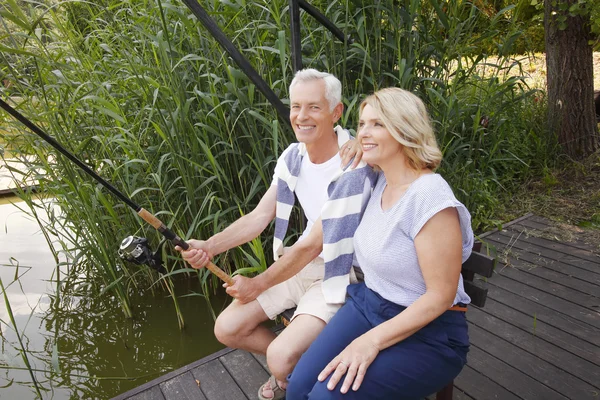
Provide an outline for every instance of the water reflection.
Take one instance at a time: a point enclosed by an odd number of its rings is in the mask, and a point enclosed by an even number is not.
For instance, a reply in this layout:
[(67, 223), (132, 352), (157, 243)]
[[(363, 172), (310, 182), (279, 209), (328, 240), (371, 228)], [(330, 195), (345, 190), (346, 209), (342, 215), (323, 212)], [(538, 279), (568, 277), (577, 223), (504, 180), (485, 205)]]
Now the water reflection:
[[(179, 332), (173, 301), (165, 294), (137, 293), (131, 300), (134, 316), (133, 320), (124, 318), (118, 302), (109, 296), (95, 295), (98, 291), (61, 278), (61, 290), (57, 291), (55, 261), (36, 222), (26, 217), (13, 204), (0, 204), (0, 276), (6, 288), (9, 301), (30, 362), (41, 387), (43, 399), (107, 399), (216, 351), (222, 347), (212, 333), (213, 319), (204, 299), (198, 296), (179, 297), (179, 304), (186, 323), (186, 330)], [(0, 298), (0, 312), (2, 335), (2, 353), (0, 361), (0, 397), (9, 399), (36, 398), (29, 371), (14, 368), (25, 368), (16, 334), (12, 328), (5, 303)], [(178, 296), (200, 292), (197, 280), (183, 278), (175, 285)], [(216, 312), (222, 308), (225, 301), (225, 297), (214, 297), (211, 301)]]

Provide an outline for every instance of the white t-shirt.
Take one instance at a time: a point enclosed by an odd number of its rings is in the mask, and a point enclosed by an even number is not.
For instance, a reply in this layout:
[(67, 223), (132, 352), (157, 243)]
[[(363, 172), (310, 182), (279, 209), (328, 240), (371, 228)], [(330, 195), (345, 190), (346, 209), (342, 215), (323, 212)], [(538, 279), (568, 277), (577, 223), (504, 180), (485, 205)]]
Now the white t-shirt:
[[(329, 185), (334, 176), (340, 172), (341, 168), (341, 158), (338, 152), (332, 158), (325, 162), (320, 164), (315, 164), (311, 162), (307, 153), (303, 158), (295, 189), (295, 193), (307, 219), (307, 223), (305, 229), (297, 241), (301, 240), (308, 236), (315, 222), (319, 219), (322, 209), (329, 197), (328, 190)], [(365, 180), (363, 203), (363, 209), (368, 199), (371, 191), (371, 187), (369, 181)], [(277, 186), (277, 179), (273, 175), (272, 186)], [(322, 251), (319, 256), (323, 258)]]
[[(336, 155), (324, 163), (316, 164), (311, 162), (308, 153), (303, 157), (297, 183), (295, 189), (295, 193), (307, 219), (307, 223), (306, 227), (298, 241), (306, 237), (309, 233), (315, 221), (319, 219), (323, 207), (328, 198), (328, 187), (336, 173), (340, 170), (341, 158), (337, 152)], [(277, 179), (274, 177), (272, 181), (272, 185), (277, 185)]]
[(337, 152), (336, 155), (324, 163), (319, 164), (315, 164), (311, 162), (308, 154), (303, 157), (300, 171), (295, 189), (295, 193), (307, 219), (307, 224), (305, 229), (298, 241), (304, 239), (309, 233), (313, 225), (319, 218), (323, 207), (328, 198), (328, 187), (336, 173), (340, 170), (341, 158)]

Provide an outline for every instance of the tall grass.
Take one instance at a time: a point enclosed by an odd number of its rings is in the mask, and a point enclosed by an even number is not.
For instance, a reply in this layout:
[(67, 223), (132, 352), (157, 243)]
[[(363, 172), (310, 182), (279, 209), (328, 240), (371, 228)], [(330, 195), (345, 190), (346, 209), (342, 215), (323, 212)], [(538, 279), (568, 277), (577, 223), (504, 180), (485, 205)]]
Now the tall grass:
[[(26, 114), (137, 202), (155, 213), (183, 237), (207, 238), (253, 208), (270, 182), (276, 157), (293, 139), (292, 131), (185, 7), (175, 0), (105, 0), (97, 4), (67, 1), (51, 5), (29, 2), (21, 9), (14, 0), (7, 0), (2, 18), (0, 78), (9, 84), (2, 91)], [(354, 38), (353, 44), (342, 45), (308, 15), (302, 15), (302, 42), (304, 65), (334, 72), (343, 82), (346, 112), (341, 122), (348, 127), (356, 126), (357, 106), (364, 95), (384, 86), (398, 86), (417, 92), (429, 106), (446, 159), (441, 170), (473, 215), (474, 227), (481, 230), (497, 223), (494, 216), (506, 193), (550, 161), (551, 142), (537, 121), (544, 110), (533, 102), (535, 92), (526, 87), (519, 75), (520, 64), (510, 60), (510, 48), (520, 31), (511, 28), (511, 8), (499, 12), (483, 34), (480, 30), (482, 12), (466, 1), (361, 1), (329, 2), (318, 0), (310, 2)], [(150, 287), (170, 291), (183, 265), (172, 251), (164, 256), (170, 273), (162, 278), (146, 268), (121, 264), (116, 255), (120, 239), (132, 233), (158, 242), (159, 236), (117, 200), (38, 139), (5, 117), (0, 122), (23, 134), (5, 138), (15, 155), (36, 154), (36, 161), (27, 163), (43, 190), (52, 194), (63, 211), (47, 228), (61, 231), (62, 249), (72, 255), (71, 268), (84, 278), (98, 282), (120, 300), (124, 314), (131, 315), (130, 292)], [(282, 100), (287, 98), (292, 72), (289, 50), (288, 1), (203, 1), (203, 5)], [(268, 234), (215, 260), (228, 271), (255, 272), (264, 269), (270, 260)], [(478, 43), (496, 43), (499, 56), (492, 64), (479, 50)], [(208, 294), (217, 282), (202, 270), (198, 276)]]

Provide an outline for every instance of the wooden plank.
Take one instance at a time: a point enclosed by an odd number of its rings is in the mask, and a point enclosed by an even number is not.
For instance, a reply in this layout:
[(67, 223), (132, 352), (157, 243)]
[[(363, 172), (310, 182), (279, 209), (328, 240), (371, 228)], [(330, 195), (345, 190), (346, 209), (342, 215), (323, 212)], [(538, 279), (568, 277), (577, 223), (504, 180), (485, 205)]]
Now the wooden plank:
[(542, 224), (549, 226), (554, 226), (552, 225), (558, 224), (558, 222), (551, 220), (547, 218), (542, 217), (534, 214), (527, 220), (530, 220), (537, 223)]
[(518, 234), (507, 232), (500, 232), (490, 236), (491, 239), (497, 240), (498, 237), (504, 237), (509, 239), (511, 244), (507, 247), (515, 247), (519, 249), (524, 250), (536, 255), (546, 258), (558, 261), (593, 272), (598, 272), (599, 264), (580, 258), (576, 256), (557, 251), (534, 243), (523, 236), (524, 235), (519, 236)]
[(194, 378), (200, 381), (200, 387), (207, 400), (247, 400), (247, 398), (238, 386), (233, 378), (226, 369), (219, 359), (199, 366), (191, 371)]
[[(579, 237), (581, 236), (585, 236), (583, 228), (576, 227), (547, 220), (544, 223), (539, 221), (544, 219), (534, 216), (518, 224), (522, 226), (539, 230), (549, 235), (553, 235), (555, 233), (559, 233), (558, 237), (560, 241), (583, 250), (591, 251), (596, 253), (600, 251), (600, 243), (589, 243)], [(565, 234), (565, 230), (569, 230), (573, 236)]]
[(472, 271), (477, 274), (487, 277), (491, 277), (493, 273), (496, 262), (496, 258), (474, 251), (468, 259), (462, 265), (462, 270)]
[(206, 400), (206, 399), (194, 377), (189, 371), (188, 371), (180, 375), (162, 383), (159, 386), (164, 395), (167, 400)]
[[(458, 389), (474, 399), (481, 400), (521, 400), (521, 398), (516, 395), (486, 376), (475, 370), (468, 364), (463, 369), (458, 377), (454, 380), (455, 390)], [(469, 359), (473, 357), (472, 353), (469, 353)]]
[(163, 400), (167, 399), (165, 397), (158, 386), (154, 386), (146, 390), (131, 397), (126, 398), (129, 400)]
[(252, 399), (256, 397), (259, 387), (269, 379), (269, 374), (264, 370), (260, 364), (249, 352), (238, 350), (220, 358), (221, 361), (241, 389), (247, 397)]
[(470, 396), (455, 387), (453, 393), (453, 400), (475, 400)]
[[(595, 297), (600, 294), (600, 288), (598, 285), (575, 278), (562, 272), (557, 272), (556, 270), (547, 268), (542, 265), (537, 265), (520, 259), (519, 254), (512, 254), (508, 258), (509, 264), (508, 268), (514, 268), (525, 273), (533, 275), (574, 290), (583, 294)], [(505, 269), (500, 267), (499, 271)]]
[(587, 324), (596, 328), (600, 328), (600, 316), (597, 312), (560, 298), (554, 296), (550, 294), (501, 275), (497, 275), (488, 281), (488, 287), (496, 286), (521, 297), (543, 305), (562, 314), (566, 317), (570, 317), (574, 319)]
[(564, 241), (576, 247), (591, 251), (597, 254), (600, 250), (600, 243), (593, 240), (593, 235), (590, 239), (587, 234), (588, 228), (582, 228), (550, 220), (537, 216), (533, 216), (525, 222), (521, 223), (525, 226), (537, 227), (542, 230), (547, 229), (551, 231), (557, 231), (561, 232), (561, 237), (567, 236), (564, 231), (569, 230), (572, 236), (567, 237)]
[[(600, 345), (594, 345), (573, 335), (569, 328), (572, 328), (574, 321), (570, 322), (559, 316), (559, 320), (562, 324), (563, 330), (557, 328), (546, 322), (534, 313), (525, 313), (503, 304), (490, 297), (486, 306), (482, 311), (495, 317), (507, 323), (519, 328), (536, 336), (600, 367)], [(589, 337), (595, 337), (600, 343), (600, 329), (595, 332), (589, 332)], [(467, 316), (470, 321), (472, 314), (470, 309)]]
[(491, 355), (505, 362), (522, 373), (530, 377), (570, 399), (580, 399), (589, 398), (598, 392), (597, 382), (600, 382), (600, 367), (590, 363), (555, 346), (527, 332), (521, 330), (491, 316), (478, 312), (484, 318), (471, 318), (469, 333), (471, 344), (480, 348)]
[(541, 259), (545, 259), (563, 263), (594, 273), (598, 273), (598, 267), (595, 263), (556, 251), (531, 243), (514, 233), (512, 235), (506, 232), (504, 233), (498, 233), (490, 236), (487, 240), (493, 240), (505, 243), (507, 248), (510, 249), (516, 248), (531, 254), (537, 256)]
[[(545, 268), (553, 270), (592, 284), (598, 286), (600, 285), (600, 273), (593, 272), (570, 265), (536, 255), (520, 249), (511, 248), (510, 252), (506, 253), (514, 256), (514, 257)], [(488, 238), (489, 242), (501, 248), (508, 244), (508, 239), (499, 236), (498, 240), (492, 240)], [(502, 267), (501, 265), (498, 268), (499, 271)]]
[(486, 301), (488, 292), (487, 285), (483, 286), (481, 283), (477, 284), (466, 280), (463, 280), (464, 289), (467, 294), (471, 300), (471, 304), (475, 305), (479, 307), (483, 307)]
[[(534, 215), (531, 213), (529, 213), (525, 215), (512, 221), (506, 223), (502, 225), (501, 229), (503, 229), (511, 225), (527, 219)], [(488, 236), (498, 232), (499, 230), (496, 228), (478, 235), (476, 237), (477, 240), (480, 240), (484, 238), (487, 238)], [(485, 239), (481, 241), (485, 242)]]
[[(589, 309), (596, 312), (600, 306), (600, 298), (586, 294), (576, 290), (566, 287), (562, 285), (520, 270), (508, 266), (499, 270), (499, 275), (505, 277), (510, 278), (521, 283), (552, 295), (557, 299), (559, 298)], [(496, 280), (496, 276), (491, 279)]]
[[(500, 385), (517, 396), (525, 400), (541, 399), (548, 400), (566, 400), (566, 397), (534, 379), (522, 373), (507, 363), (489, 354), (477, 346), (471, 345), (468, 358), (469, 365), (474, 369)], [(469, 390), (463, 389), (467, 393), (472, 395)], [(479, 400), (479, 396), (472, 396)]]
[(519, 311), (531, 317), (532, 326), (534, 319), (546, 323), (555, 328), (563, 331), (583, 341), (596, 346), (600, 346), (600, 329), (596, 327), (583, 323), (568, 315), (557, 312), (534, 299), (527, 299), (516, 295), (512, 292), (497, 286), (490, 285), (490, 298), (506, 306)]
[(265, 356), (261, 354), (256, 354), (252, 353), (252, 356), (256, 359), (266, 372), (270, 375), (270, 371), (268, 366), (267, 361)]
[(600, 256), (592, 252), (592, 251), (573, 246), (568, 242), (564, 242), (547, 238), (548, 235), (543, 231), (528, 227), (518, 224), (516, 224), (509, 227), (505, 232), (515, 232), (521, 234), (529, 241), (540, 246), (567, 254), (576, 256), (582, 259), (595, 263), (600, 264)]
[(112, 400), (123, 400), (133, 395), (171, 379), (187, 371), (194, 369), (199, 366), (212, 361), (234, 350), (229, 348), (225, 348), (191, 363), (176, 370), (170, 372), (164, 375), (135, 388), (123, 393), (113, 398)]

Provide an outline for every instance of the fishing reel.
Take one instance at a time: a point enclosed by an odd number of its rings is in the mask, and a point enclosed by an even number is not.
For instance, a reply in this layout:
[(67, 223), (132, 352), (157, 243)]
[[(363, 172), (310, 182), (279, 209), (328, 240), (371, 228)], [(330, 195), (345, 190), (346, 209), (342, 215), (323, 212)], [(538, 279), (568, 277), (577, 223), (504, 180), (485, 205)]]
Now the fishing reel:
[(134, 236), (128, 236), (121, 242), (118, 253), (121, 259), (139, 265), (147, 265), (153, 269), (163, 274), (167, 272), (162, 263), (162, 258), (160, 255), (160, 249), (165, 241), (163, 240), (159, 245), (159, 250), (153, 252), (146, 238)]

